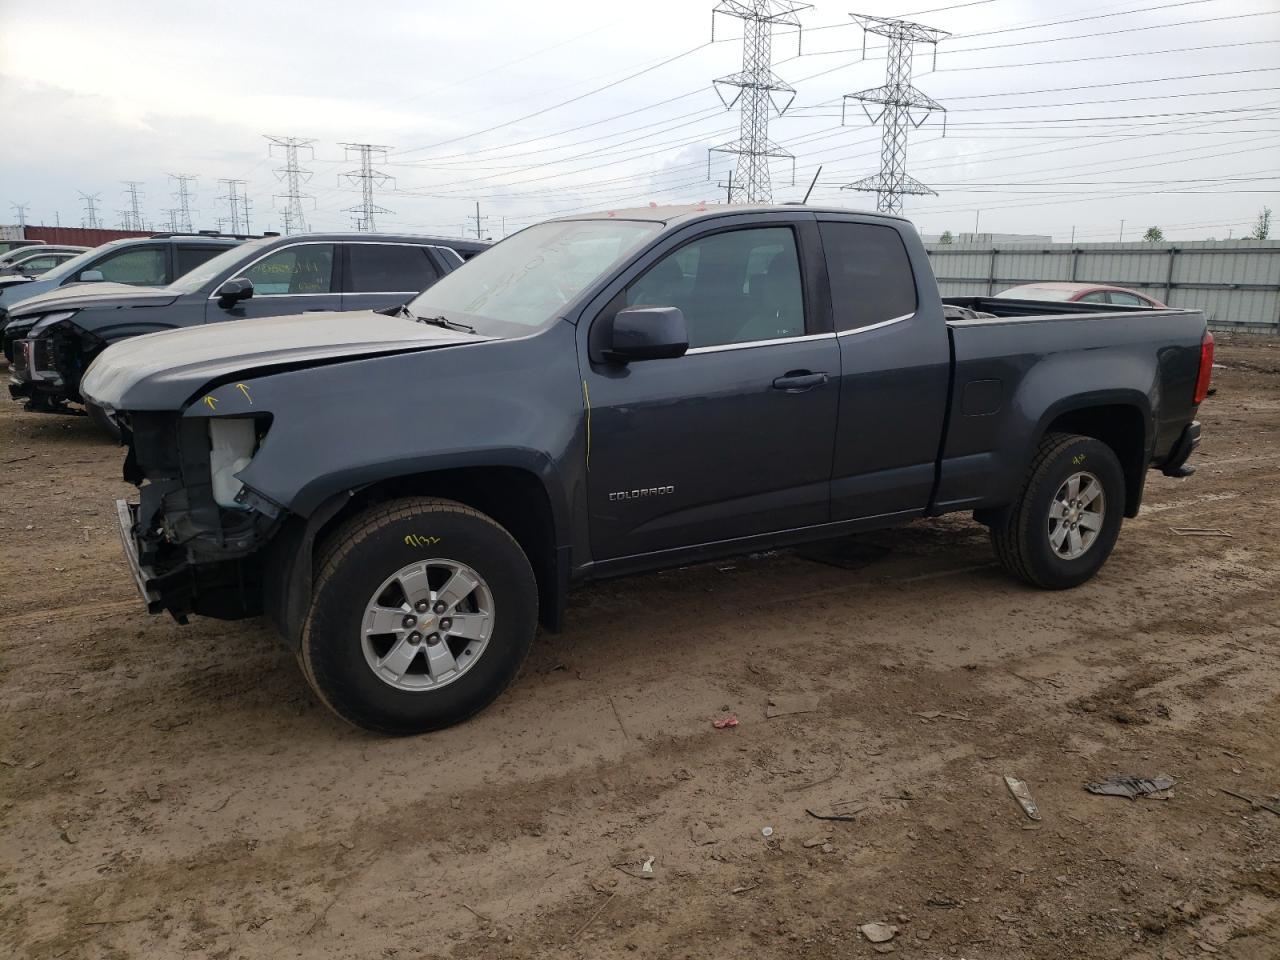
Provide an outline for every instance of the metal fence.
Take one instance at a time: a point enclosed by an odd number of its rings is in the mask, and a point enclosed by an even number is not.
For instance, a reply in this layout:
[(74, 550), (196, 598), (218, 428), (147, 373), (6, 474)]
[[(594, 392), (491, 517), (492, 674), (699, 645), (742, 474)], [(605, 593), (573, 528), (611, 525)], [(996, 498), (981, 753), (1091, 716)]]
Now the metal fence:
[(1204, 310), (1213, 328), (1280, 335), (1280, 240), (1241, 240), (1176, 243), (1008, 244), (983, 245), (927, 243), (942, 296), (988, 296), (1016, 285), (1037, 281), (1085, 281), (1134, 288), (1172, 306)]

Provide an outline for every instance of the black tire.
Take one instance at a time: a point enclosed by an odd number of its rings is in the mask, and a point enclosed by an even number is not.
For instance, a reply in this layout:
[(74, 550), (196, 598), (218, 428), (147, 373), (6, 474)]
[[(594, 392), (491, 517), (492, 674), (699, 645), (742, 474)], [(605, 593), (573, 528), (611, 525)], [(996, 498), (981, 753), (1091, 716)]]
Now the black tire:
[[(991, 537), (998, 560), (1008, 572), (1033, 585), (1047, 589), (1065, 589), (1077, 586), (1093, 577), (1103, 565), (1112, 551), (1122, 525), (1125, 497), (1125, 482), (1122, 468), (1113, 450), (1101, 441), (1084, 436), (1056, 433), (1047, 435), (1040, 444), (1030, 466), (1025, 484), (1003, 523), (992, 524)], [(1101, 484), (1105, 502), (1101, 529), (1082, 555), (1069, 559), (1059, 555), (1050, 542), (1049, 513), (1056, 493), (1073, 474), (1085, 471), (1092, 474)]]
[[(321, 548), (310, 611), (303, 627), (299, 657), (304, 674), (320, 700), (342, 719), (367, 730), (394, 735), (422, 733), (459, 723), (491, 703), (515, 678), (530, 648), (538, 619), (538, 598), (534, 574), (525, 554), (506, 530), (485, 514), (450, 500), (411, 497), (379, 505), (345, 522)], [(362, 644), (362, 617), (379, 584), (406, 566), (437, 557), (467, 565), (483, 578), (493, 600), (493, 625), (482, 654), (459, 676), (438, 689), (409, 692), (383, 681), (367, 661)]]
[(121, 432), (118, 424), (103, 408), (95, 404), (86, 402), (85, 407), (89, 418), (99, 429), (103, 433), (119, 444), (121, 440)]

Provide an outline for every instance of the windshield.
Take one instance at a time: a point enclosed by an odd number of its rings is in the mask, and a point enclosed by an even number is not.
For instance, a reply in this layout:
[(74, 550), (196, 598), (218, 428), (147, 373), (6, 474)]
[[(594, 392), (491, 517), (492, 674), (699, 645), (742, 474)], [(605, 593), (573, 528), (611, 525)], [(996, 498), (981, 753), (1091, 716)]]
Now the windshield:
[(599, 220), (549, 222), (525, 229), (472, 259), (433, 285), (407, 305), (412, 314), (424, 318), (444, 317), (482, 326), (486, 320), (532, 328), (544, 325), (559, 315), (562, 309), (614, 265), (660, 231), (663, 224), (654, 222)]
[(1006, 298), (1048, 301), (1067, 301), (1079, 291), (1073, 288), (1067, 288), (1027, 285), (1008, 289), (996, 294), (996, 298)]
[(181, 293), (190, 293), (195, 292), (225, 271), (245, 262), (260, 248), (279, 238), (267, 237), (258, 240), (231, 246), (224, 252), (204, 262), (168, 285), (168, 289)]

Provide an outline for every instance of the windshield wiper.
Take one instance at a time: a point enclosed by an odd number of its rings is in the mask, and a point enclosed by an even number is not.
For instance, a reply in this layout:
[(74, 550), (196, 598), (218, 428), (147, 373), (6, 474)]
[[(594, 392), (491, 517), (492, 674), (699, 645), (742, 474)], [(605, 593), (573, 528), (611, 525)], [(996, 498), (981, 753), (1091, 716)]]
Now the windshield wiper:
[(457, 321), (451, 320), (443, 316), (427, 317), (420, 317), (409, 313), (413, 318), (421, 322), (428, 323), (448, 329), (459, 330), (470, 333), (477, 332), (473, 326)]

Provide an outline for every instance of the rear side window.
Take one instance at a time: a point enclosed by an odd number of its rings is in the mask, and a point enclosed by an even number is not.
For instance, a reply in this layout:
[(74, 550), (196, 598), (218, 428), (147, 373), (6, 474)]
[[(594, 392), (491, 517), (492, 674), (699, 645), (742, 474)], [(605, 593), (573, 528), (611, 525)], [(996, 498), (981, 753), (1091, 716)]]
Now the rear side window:
[(143, 247), (127, 249), (107, 256), (98, 262), (89, 265), (84, 269), (101, 271), (104, 281), (138, 285), (161, 286), (166, 283), (166, 258), (164, 249), (160, 247)]
[(332, 289), (334, 245), (326, 243), (307, 243), (290, 246), (277, 251), (260, 260), (240, 275), (253, 283), (255, 297), (264, 296), (329, 293)]
[(856, 223), (822, 222), (819, 226), (830, 280), (836, 331), (852, 330), (911, 315), (917, 307), (914, 277), (905, 247), (898, 232), (891, 227)]
[(220, 253), (229, 248), (225, 246), (193, 247), (178, 246), (176, 250), (176, 277), (181, 277)]
[(413, 294), (424, 290), (439, 278), (439, 273), (425, 248), (413, 245), (364, 243), (348, 243), (348, 281), (346, 291), (352, 293), (400, 293)]
[(1116, 291), (1110, 291), (1109, 295), (1111, 303), (1116, 305), (1137, 306), (1149, 306), (1148, 303), (1136, 295), (1124, 292)]

